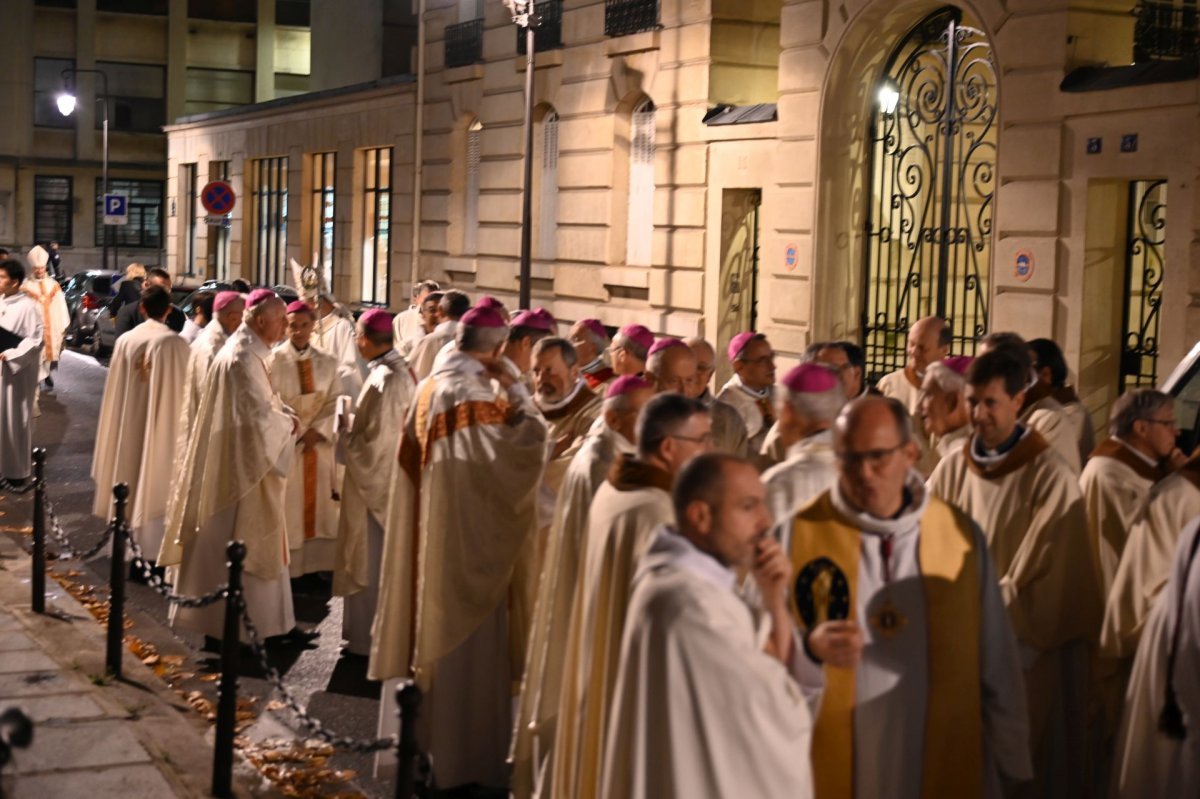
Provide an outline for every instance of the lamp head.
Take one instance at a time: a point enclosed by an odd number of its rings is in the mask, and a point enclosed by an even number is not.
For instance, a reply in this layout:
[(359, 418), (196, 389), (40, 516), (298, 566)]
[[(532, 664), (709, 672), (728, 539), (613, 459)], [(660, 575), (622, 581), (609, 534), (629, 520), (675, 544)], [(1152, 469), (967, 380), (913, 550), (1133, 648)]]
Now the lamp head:
[(878, 91), (877, 97), (881, 112), (886, 115), (890, 115), (895, 112), (900, 98), (900, 94), (897, 86), (890, 78), (883, 82)]
[(57, 96), (56, 101), (58, 109), (63, 116), (68, 116), (72, 114), (76, 106), (76, 96), (65, 90)]

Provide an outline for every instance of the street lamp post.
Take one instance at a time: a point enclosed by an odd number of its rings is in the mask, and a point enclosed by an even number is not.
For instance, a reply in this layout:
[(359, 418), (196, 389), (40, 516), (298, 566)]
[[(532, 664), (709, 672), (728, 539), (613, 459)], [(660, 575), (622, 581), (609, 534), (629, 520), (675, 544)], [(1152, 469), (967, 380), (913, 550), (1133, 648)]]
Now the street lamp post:
[[(76, 97), (70, 90), (69, 75), (77, 75), (81, 73), (90, 73), (99, 75), (102, 81), (103, 89), (101, 98), (103, 102), (102, 137), (102, 200), (108, 193), (108, 168), (109, 148), (108, 141), (109, 119), (109, 99), (107, 74), (101, 69), (66, 68), (61, 73), (64, 85), (63, 91), (57, 98), (58, 110), (65, 116), (70, 116), (76, 108)], [(108, 268), (109, 238), (109, 228), (105, 226), (102, 248), (102, 268)]]
[(538, 22), (534, 9), (534, 0), (503, 0), (511, 15), (514, 23), (524, 28), (526, 48), (524, 137), (523, 194), (519, 287), (519, 307), (525, 309), (531, 308), (532, 194), (533, 162), (533, 129), (535, 50), (535, 28)]

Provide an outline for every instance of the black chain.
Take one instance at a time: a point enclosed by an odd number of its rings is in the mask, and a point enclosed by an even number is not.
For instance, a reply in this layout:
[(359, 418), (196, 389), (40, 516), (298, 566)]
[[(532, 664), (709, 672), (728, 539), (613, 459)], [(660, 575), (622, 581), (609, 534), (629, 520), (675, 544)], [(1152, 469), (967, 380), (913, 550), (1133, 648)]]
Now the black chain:
[(109, 543), (115, 527), (115, 522), (110, 522), (99, 540), (89, 549), (82, 551), (74, 550), (53, 509), (48, 494), (43, 493), (45, 513), (49, 528), (59, 547), (59, 551), (55, 554), (57, 559), (72, 559), (84, 561), (91, 559), (101, 552)]
[(17, 494), (23, 494), (32, 490), (34, 486), (34, 482), (32, 479), (27, 481), (23, 484), (18, 484), (0, 477), (0, 490), (10, 493)]
[(270, 663), (268, 654), (258, 631), (250, 617), (243, 597), (239, 596), (237, 600), (242, 620), (250, 642), (250, 647), (258, 660), (267, 679), (279, 693), (283, 701), (296, 716), (300, 724), (314, 737), (337, 748), (360, 754), (366, 754), (396, 748), (399, 736), (394, 735), (367, 741), (336, 735), (326, 730), (320, 720), (310, 716), (305, 708), (301, 706), (284, 682), (277, 669)]
[(151, 567), (130, 529), (126, 526), (123, 531), (129, 545), (131, 554), (147, 584), (168, 602), (183, 608), (201, 608), (209, 606), (226, 598), (228, 594), (228, 585), (224, 583), (208, 594), (196, 597), (192, 597), (175, 594), (173, 585), (169, 583)]

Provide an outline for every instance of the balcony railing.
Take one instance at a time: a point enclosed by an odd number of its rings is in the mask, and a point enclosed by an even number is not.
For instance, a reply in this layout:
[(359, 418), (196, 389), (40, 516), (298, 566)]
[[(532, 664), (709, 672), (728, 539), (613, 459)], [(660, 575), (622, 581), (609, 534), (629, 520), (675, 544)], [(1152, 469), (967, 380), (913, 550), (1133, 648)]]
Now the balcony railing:
[(1136, 19), (1134, 34), (1134, 60), (1139, 63), (1160, 60), (1176, 60), (1196, 56), (1200, 48), (1200, 38), (1198, 34), (1198, 10), (1194, 0), (1184, 0), (1180, 2), (1143, 2), (1135, 9)]
[[(562, 21), (563, 5), (562, 0), (540, 0), (534, 4), (535, 22), (535, 50), (539, 52), (562, 47)], [(517, 52), (522, 55), (526, 54), (526, 47), (525, 28), (517, 26)]]
[(445, 33), (445, 42), (444, 61), (447, 68), (466, 66), (482, 61), (483, 25), (483, 18), (479, 18), (469, 21), (447, 26)]
[(659, 0), (605, 0), (605, 34), (610, 37), (623, 36), (659, 28)]

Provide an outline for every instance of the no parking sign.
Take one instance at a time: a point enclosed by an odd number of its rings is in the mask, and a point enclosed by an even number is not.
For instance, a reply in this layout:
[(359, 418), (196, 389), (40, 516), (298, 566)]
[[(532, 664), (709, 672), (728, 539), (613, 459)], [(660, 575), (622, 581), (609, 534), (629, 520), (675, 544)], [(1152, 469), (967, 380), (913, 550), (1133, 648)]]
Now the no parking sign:
[(201, 192), (200, 198), (203, 206), (211, 215), (224, 215), (230, 213), (236, 204), (236, 196), (232, 187), (228, 182), (218, 180), (206, 184)]

